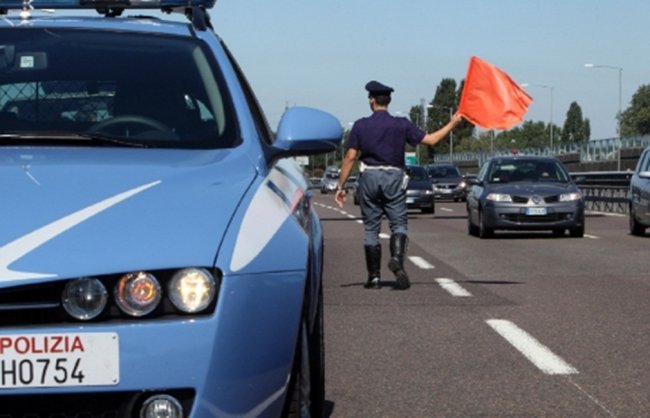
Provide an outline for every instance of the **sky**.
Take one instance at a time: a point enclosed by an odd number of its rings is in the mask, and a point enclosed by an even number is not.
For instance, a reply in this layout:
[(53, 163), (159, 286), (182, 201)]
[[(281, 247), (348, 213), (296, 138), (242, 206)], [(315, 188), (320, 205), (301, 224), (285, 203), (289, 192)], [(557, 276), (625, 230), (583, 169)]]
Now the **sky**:
[[(459, 83), (465, 77), (470, 57), (477, 56), (506, 72), (518, 83), (527, 83), (526, 92), (534, 98), (525, 119), (563, 126), (571, 102), (577, 102), (591, 125), (592, 140), (617, 137), (616, 115), (619, 109), (619, 69), (622, 77), (622, 110), (627, 108), (633, 95), (640, 86), (650, 84), (650, 0), (400, 0), (218, 0), (210, 14), (216, 31), (232, 51), (254, 90), (272, 127), (276, 127), (287, 106), (315, 107), (332, 113), (346, 129), (357, 119), (371, 114), (364, 85), (372, 79), (395, 88), (390, 113), (407, 115), (412, 106), (431, 101), (442, 78), (453, 78)], [(617, 68), (585, 68), (587, 63)]]

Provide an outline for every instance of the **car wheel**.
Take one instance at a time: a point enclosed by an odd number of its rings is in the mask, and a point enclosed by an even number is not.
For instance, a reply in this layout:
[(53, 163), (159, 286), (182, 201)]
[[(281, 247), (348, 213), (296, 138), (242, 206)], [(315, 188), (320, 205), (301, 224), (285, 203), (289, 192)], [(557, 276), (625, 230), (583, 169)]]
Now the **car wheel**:
[(571, 237), (578, 238), (582, 238), (584, 235), (585, 229), (584, 225), (581, 225), (581, 226), (569, 229), (570, 235)]
[(307, 320), (303, 317), (301, 321), (299, 335), (290, 379), (288, 389), (288, 396), (285, 417), (290, 418), (311, 417), (311, 384), (308, 333)]
[(629, 226), (630, 234), (636, 236), (643, 236), (645, 233), (645, 229), (647, 229), (636, 220), (636, 216), (634, 211), (631, 207), (630, 209), (629, 216)]
[(434, 208), (421, 208), (421, 213), (426, 214), (430, 214), (434, 213)]
[(467, 226), (468, 234), (472, 236), (478, 236), (479, 234), (479, 228), (475, 225), (473, 223), (471, 219), (471, 214), (469, 209), (468, 208), (467, 219)]
[(294, 362), (288, 389), (288, 399), (283, 416), (290, 418), (319, 417), (324, 416), (325, 392), (324, 358), (323, 317), (323, 300), (321, 287), (319, 294), (318, 306), (313, 331), (309, 333), (308, 321), (304, 314), (301, 322), (300, 333), (294, 357)]
[(309, 338), (310, 354), (311, 397), (311, 417), (317, 417), (324, 416), (325, 400), (325, 354), (324, 337), (323, 292), (321, 283), (318, 299), (318, 306), (314, 326)]
[(481, 210), (480, 209), (478, 213), (479, 215), (479, 237), (482, 239), (491, 238), (493, 235), (494, 231), (492, 228), (488, 228), (485, 224), (484, 218)]

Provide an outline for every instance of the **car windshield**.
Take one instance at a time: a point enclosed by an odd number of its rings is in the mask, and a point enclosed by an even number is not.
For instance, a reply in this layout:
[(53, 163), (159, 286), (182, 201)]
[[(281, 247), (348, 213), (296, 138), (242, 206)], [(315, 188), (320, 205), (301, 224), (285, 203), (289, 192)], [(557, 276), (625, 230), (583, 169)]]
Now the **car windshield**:
[(230, 100), (221, 75), (202, 42), (195, 39), (145, 34), (67, 29), (26, 29), (0, 29), (0, 139), (2, 144), (55, 144), (59, 141), (85, 141), (89, 144), (103, 143), (95, 139), (109, 139), (113, 145), (130, 144), (138, 146), (180, 148), (220, 148), (236, 146), (237, 130)]
[(411, 180), (417, 181), (426, 180), (428, 177), (426, 170), (422, 167), (416, 166), (411, 166), (413, 167), (408, 167), (407, 172)]
[(428, 175), (433, 178), (452, 178), (461, 177), (460, 172), (457, 167), (453, 166), (431, 166), (427, 168)]
[(488, 175), (488, 181), (491, 183), (501, 183), (526, 181), (531, 182), (559, 182), (564, 183), (570, 181), (569, 175), (563, 168), (559, 162), (551, 160), (541, 160), (532, 159), (528, 160), (500, 160), (494, 161), (490, 168)]

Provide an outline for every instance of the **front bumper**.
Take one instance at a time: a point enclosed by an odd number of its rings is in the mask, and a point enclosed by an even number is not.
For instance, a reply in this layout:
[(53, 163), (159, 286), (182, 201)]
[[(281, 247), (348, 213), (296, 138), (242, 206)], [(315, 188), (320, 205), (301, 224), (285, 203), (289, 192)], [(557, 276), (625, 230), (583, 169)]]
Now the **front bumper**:
[(489, 202), (483, 209), (483, 221), (486, 227), (493, 229), (528, 230), (544, 230), (568, 228), (576, 228), (584, 225), (584, 202), (573, 202), (536, 207), (532, 207), (524, 205), (501, 203), (496, 204)]
[(432, 210), (435, 206), (435, 199), (433, 194), (407, 195), (406, 199), (407, 209), (427, 209)]
[(455, 200), (460, 199), (464, 199), (466, 195), (465, 189), (461, 188), (434, 188), (433, 190), (435, 199), (453, 199)]
[[(287, 378), (291, 371), (304, 295), (304, 271), (255, 275), (224, 276), (215, 313), (204, 317), (175, 317), (144, 320), (125, 320), (52, 326), (8, 327), (3, 325), (0, 335), (115, 332), (119, 340), (119, 381), (112, 385), (96, 386), (0, 388), (0, 415), (11, 412), (15, 416), (51, 417), (55, 411), (57, 416), (114, 416), (122, 418), (139, 417), (139, 409), (146, 398), (153, 394), (168, 394), (182, 401), (186, 418), (241, 415), (262, 415), (279, 416), (286, 392)], [(5, 379), (11, 378), (10, 366), (5, 366)]]

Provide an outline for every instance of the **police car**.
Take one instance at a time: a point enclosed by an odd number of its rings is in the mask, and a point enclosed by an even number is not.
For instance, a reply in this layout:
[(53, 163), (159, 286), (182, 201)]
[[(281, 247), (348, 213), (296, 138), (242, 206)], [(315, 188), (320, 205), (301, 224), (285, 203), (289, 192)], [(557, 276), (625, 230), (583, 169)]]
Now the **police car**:
[[(323, 235), (301, 168), (292, 157), (336, 150), (342, 135), (341, 123), (330, 114), (307, 107), (288, 108), (274, 134), (238, 66), (211, 26), (208, 12), (215, 0), (0, 0), (0, 367), (0, 415), (12, 417), (132, 417), (319, 416), (324, 408), (323, 304), (322, 297)], [(182, 20), (168, 19), (160, 12), (181, 13)]]

